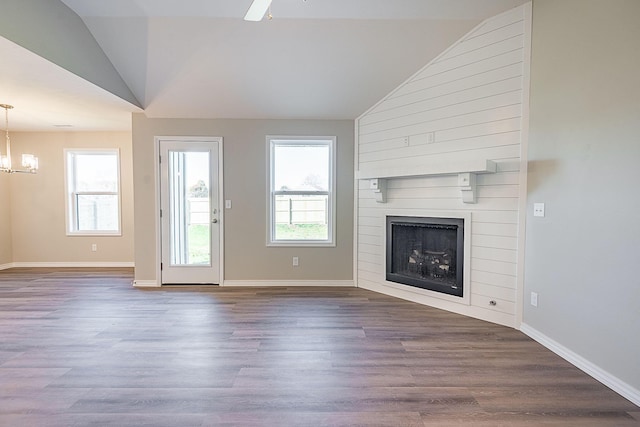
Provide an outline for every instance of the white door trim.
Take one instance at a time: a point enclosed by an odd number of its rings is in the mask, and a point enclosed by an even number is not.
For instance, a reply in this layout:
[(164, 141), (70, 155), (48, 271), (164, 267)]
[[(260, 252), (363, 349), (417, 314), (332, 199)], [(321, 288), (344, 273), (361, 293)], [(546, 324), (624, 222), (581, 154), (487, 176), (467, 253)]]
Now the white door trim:
[(218, 193), (220, 202), (219, 215), (220, 230), (219, 233), (219, 272), (218, 283), (222, 286), (224, 279), (224, 229), (225, 221), (224, 217), (225, 211), (224, 207), (223, 156), (223, 137), (168, 136), (156, 136), (154, 139), (154, 165), (155, 193), (154, 197), (156, 230), (155, 236), (156, 246), (155, 250), (156, 270), (156, 279), (159, 286), (162, 286), (162, 276), (161, 267), (162, 257), (161, 253), (162, 241), (162, 224), (160, 216), (160, 193), (161, 189), (160, 172), (160, 141), (187, 142), (218, 142)]

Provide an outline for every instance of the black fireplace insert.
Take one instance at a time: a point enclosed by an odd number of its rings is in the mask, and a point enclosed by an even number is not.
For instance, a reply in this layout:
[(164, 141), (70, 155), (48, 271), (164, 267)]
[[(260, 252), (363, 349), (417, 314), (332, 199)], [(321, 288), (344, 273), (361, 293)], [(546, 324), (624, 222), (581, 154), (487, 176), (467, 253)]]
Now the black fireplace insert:
[(464, 235), (464, 220), (460, 218), (414, 217), (387, 216), (386, 234), (386, 280), (456, 296), (463, 297)]

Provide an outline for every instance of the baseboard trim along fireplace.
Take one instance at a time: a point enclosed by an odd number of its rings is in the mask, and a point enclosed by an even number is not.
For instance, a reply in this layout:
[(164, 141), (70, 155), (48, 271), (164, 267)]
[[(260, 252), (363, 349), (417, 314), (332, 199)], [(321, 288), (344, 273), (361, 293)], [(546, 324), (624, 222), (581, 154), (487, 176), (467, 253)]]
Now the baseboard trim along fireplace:
[(470, 273), (471, 213), (433, 214), (426, 213), (422, 216), (417, 216), (414, 212), (410, 215), (385, 215), (385, 278), (388, 285), (406, 290), (425, 294), (455, 302), (469, 305), (471, 292), (469, 279)]

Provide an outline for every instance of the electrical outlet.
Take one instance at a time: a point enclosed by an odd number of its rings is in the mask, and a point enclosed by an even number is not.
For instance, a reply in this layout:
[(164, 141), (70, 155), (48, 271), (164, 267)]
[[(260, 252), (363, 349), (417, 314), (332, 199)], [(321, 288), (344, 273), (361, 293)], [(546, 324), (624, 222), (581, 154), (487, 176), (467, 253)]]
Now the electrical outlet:
[(299, 266), (299, 258), (297, 257), (293, 257), (293, 266), (295, 267)]
[(91, 250), (94, 252), (98, 251), (97, 250), (97, 243), (96, 245), (95, 243), (91, 245)]
[(531, 300), (530, 302), (532, 306), (537, 307), (538, 305), (538, 294), (535, 292), (531, 292), (531, 297), (530, 295)]

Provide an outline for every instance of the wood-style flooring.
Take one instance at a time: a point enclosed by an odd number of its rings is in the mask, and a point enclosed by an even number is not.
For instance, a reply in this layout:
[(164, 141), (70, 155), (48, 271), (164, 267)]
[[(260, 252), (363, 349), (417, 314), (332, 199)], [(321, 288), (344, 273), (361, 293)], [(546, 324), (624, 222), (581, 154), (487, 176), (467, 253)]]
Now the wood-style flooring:
[(516, 330), (476, 320), (356, 288), (266, 288), (172, 287), (155, 290), (134, 289), (131, 269), (13, 269), (0, 271), (0, 426), (121, 426), (488, 426), (640, 426), (640, 409)]

